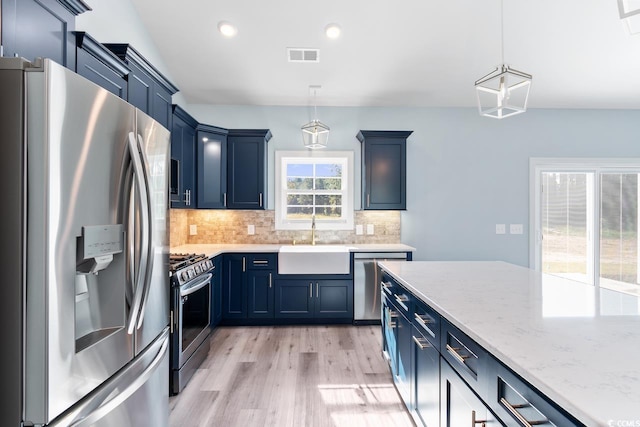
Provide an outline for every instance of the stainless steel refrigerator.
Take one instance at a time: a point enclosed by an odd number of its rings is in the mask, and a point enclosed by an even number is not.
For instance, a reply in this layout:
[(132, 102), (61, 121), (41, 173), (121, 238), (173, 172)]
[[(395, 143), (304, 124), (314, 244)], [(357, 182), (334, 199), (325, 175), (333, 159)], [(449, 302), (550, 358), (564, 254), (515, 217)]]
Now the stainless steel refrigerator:
[(15, 427), (27, 425), (123, 427), (168, 425), (168, 345), (169, 341), (168, 226), (168, 188), (169, 132), (141, 111), (80, 76), (47, 59), (31, 63), (19, 58), (0, 58), (0, 181), (4, 190), (0, 244), (4, 277), (0, 297), (3, 395), (10, 397), (0, 400), (1, 425)]

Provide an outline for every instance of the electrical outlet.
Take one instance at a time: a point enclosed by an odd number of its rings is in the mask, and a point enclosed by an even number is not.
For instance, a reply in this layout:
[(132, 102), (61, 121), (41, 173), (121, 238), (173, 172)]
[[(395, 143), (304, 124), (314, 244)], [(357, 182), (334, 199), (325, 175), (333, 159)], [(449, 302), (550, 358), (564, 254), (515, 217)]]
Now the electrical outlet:
[(504, 224), (496, 224), (495, 229), (495, 233), (498, 234), (506, 234), (506, 225)]
[(366, 230), (366, 234), (369, 235), (373, 235), (374, 233), (374, 225), (372, 224), (367, 224)]
[(363, 225), (361, 224), (357, 224), (355, 229), (356, 235), (362, 235), (364, 234)]
[(189, 231), (190, 235), (197, 235), (197, 225), (193, 224), (189, 226)]
[(255, 235), (255, 225), (252, 224), (247, 226), (247, 231), (248, 235)]
[(523, 234), (523, 224), (510, 224), (510, 234)]

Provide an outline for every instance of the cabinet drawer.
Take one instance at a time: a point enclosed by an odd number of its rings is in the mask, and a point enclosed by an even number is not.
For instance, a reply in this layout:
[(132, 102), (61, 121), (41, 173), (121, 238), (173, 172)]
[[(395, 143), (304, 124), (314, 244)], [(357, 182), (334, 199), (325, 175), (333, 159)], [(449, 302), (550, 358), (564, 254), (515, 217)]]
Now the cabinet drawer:
[(447, 321), (443, 319), (441, 325), (441, 352), (443, 356), (449, 363), (472, 388), (483, 398), (486, 393), (486, 370), (488, 355), (485, 350), (469, 337)]
[(492, 378), (489, 393), (488, 403), (491, 408), (507, 426), (543, 426), (572, 427), (584, 425), (558, 409), (550, 401), (534, 388), (495, 359), (490, 359)]
[(440, 350), (440, 328), (441, 320), (440, 315), (427, 305), (415, 299), (414, 304), (413, 325), (425, 336), (436, 349)]
[(247, 269), (251, 270), (272, 269), (276, 269), (276, 254), (272, 253), (266, 254), (247, 254)]
[(403, 287), (387, 274), (383, 274), (381, 284), (382, 291), (387, 294), (388, 298), (393, 304), (407, 319), (411, 319), (413, 296)]

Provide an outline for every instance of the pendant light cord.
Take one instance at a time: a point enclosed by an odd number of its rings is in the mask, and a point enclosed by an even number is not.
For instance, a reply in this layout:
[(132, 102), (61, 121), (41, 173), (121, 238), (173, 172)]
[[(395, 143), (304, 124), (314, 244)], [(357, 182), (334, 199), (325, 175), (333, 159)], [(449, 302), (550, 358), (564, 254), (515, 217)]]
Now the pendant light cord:
[(504, 66), (504, 0), (501, 0), (501, 61)]
[(314, 87), (314, 120), (318, 121), (317, 120), (317, 105), (316, 94), (316, 90)]

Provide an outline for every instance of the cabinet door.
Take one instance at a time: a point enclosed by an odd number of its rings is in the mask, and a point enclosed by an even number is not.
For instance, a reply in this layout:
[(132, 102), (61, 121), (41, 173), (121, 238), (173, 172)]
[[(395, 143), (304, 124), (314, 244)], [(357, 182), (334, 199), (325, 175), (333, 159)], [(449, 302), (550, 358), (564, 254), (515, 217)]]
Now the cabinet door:
[(412, 406), (417, 416), (422, 422), (424, 426), (428, 427), (439, 426), (440, 414), (440, 380), (439, 353), (432, 343), (428, 341), (414, 325), (412, 335), (413, 357), (412, 374), (413, 374), (411, 387), (412, 393)]
[(503, 426), (495, 417), (487, 407), (466, 384), (450, 366), (445, 360), (440, 358), (441, 374), (441, 427), (480, 426)]
[(395, 377), (397, 373), (397, 324), (398, 312), (390, 304), (384, 291), (382, 291), (382, 317), (383, 339), (383, 353), (390, 365), (392, 376)]
[(227, 146), (227, 186), (228, 198), (227, 207), (233, 209), (264, 209), (266, 201), (266, 147), (268, 130), (258, 131), (229, 130)]
[(362, 131), (357, 135), (362, 143), (362, 181), (363, 185), (362, 204), (362, 209), (379, 210), (389, 209), (398, 210), (406, 210), (406, 139), (412, 132), (394, 131)]
[(247, 286), (246, 263), (246, 256), (234, 254), (223, 255), (223, 280), (222, 284), (223, 298), (223, 318), (235, 319), (247, 317)]
[(313, 290), (314, 304), (314, 313), (316, 318), (353, 318), (353, 285), (352, 281), (346, 280), (321, 280), (315, 281)]
[(171, 182), (170, 186), (171, 204), (171, 208), (193, 208), (196, 204), (195, 181), (195, 171), (196, 163), (195, 142), (196, 138), (195, 127), (188, 123), (179, 114), (174, 114), (172, 121), (171, 144)]
[(128, 64), (131, 69), (128, 82), (128, 102), (147, 114), (151, 115), (153, 94), (153, 81), (150, 76), (143, 71), (139, 66), (134, 63), (130, 62)]
[(212, 327), (218, 326), (222, 319), (222, 303), (223, 299), (222, 286), (222, 256), (219, 256), (213, 259), (215, 271), (212, 281), (212, 301), (211, 308), (212, 312), (211, 317)]
[(90, 36), (84, 32), (76, 32), (76, 72), (91, 81), (106, 89), (122, 99), (127, 99), (127, 77), (130, 71), (124, 63), (109, 50)]
[(225, 208), (227, 200), (226, 187), (227, 189), (227, 138), (225, 133), (198, 130), (197, 135), (198, 163), (197, 173), (198, 177), (197, 184), (197, 208)]
[(312, 318), (314, 310), (313, 307), (313, 290), (314, 282), (305, 280), (276, 280), (276, 284), (275, 309), (277, 318)]
[(410, 391), (411, 387), (412, 369), (411, 363), (412, 343), (412, 323), (400, 312), (397, 317), (397, 369), (395, 377), (396, 386), (399, 393), (406, 404), (410, 407), (411, 395)]
[(273, 287), (273, 272), (266, 270), (250, 270), (248, 274), (248, 318), (274, 318), (274, 299), (275, 291)]
[(32, 61), (37, 57), (46, 57), (72, 70), (76, 70), (75, 61), (75, 37), (72, 33), (75, 29), (75, 16), (88, 10), (85, 5), (78, 1), (62, 0), (1, 0), (1, 37), (5, 57), (17, 56)]
[(150, 116), (153, 118), (166, 128), (171, 129), (172, 107), (172, 94), (160, 85), (154, 82), (152, 96), (152, 107)]

